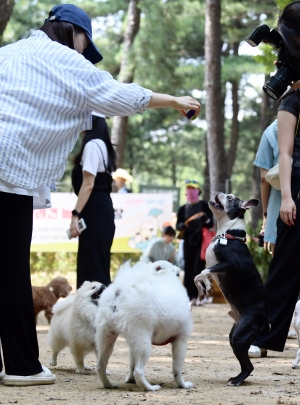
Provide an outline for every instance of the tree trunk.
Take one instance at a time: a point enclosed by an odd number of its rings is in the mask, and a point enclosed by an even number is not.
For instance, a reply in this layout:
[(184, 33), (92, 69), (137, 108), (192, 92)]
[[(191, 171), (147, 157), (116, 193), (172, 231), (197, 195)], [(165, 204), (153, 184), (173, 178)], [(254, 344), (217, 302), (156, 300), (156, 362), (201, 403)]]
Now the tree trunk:
[[(134, 73), (134, 67), (130, 63), (130, 49), (139, 30), (140, 24), (140, 15), (141, 11), (138, 7), (139, 0), (130, 0), (129, 3), (127, 18), (127, 25), (125, 31), (123, 45), (123, 51), (118, 79), (120, 81), (124, 83), (130, 83), (133, 81)], [(128, 117), (114, 117), (112, 127), (112, 143), (116, 145), (117, 161), (117, 167), (121, 167), (123, 166), (128, 124)]]
[(14, 0), (0, 0), (0, 42), (1, 44), (3, 34), (5, 29), (13, 10), (14, 4)]
[(224, 134), (222, 130), (221, 103), (222, 98), (221, 83), (221, 24), (220, 26), (221, 11), (220, 0), (206, 0), (205, 38), (205, 59), (206, 57), (205, 74), (206, 106), (207, 136), (208, 156), (210, 184), (210, 195), (212, 199), (218, 191), (224, 191), (225, 187), (226, 171), (226, 159), (224, 145)]
[(204, 171), (204, 183), (202, 186), (202, 197), (205, 201), (209, 201), (210, 199), (210, 192), (209, 173), (209, 169), (208, 154), (207, 145), (207, 141), (206, 139), (205, 145), (205, 149), (206, 163)]
[[(228, 154), (227, 164), (228, 178), (230, 179), (232, 175), (234, 165), (236, 157), (236, 153), (238, 141), (239, 133), (239, 120), (238, 122), (239, 106), (238, 94), (239, 86), (239, 80), (237, 79), (230, 80), (232, 87), (231, 91), (232, 93), (232, 114), (233, 114), (232, 118), (231, 129), (230, 148)], [(234, 55), (238, 55), (239, 43), (236, 43), (233, 45)]]

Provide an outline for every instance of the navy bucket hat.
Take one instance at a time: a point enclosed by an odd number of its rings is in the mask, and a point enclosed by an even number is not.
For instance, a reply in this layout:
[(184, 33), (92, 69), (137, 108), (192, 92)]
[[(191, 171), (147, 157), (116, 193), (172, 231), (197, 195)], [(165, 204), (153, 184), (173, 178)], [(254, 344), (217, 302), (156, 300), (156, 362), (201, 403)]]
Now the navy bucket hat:
[(92, 63), (95, 64), (101, 61), (103, 57), (92, 40), (92, 31), (91, 20), (87, 13), (73, 4), (61, 4), (53, 7), (49, 15), (52, 14), (49, 18), (45, 20), (45, 23), (53, 21), (61, 21), (70, 23), (76, 25), (82, 29), (86, 34), (90, 41), (89, 45), (87, 47), (83, 52), (83, 56)]

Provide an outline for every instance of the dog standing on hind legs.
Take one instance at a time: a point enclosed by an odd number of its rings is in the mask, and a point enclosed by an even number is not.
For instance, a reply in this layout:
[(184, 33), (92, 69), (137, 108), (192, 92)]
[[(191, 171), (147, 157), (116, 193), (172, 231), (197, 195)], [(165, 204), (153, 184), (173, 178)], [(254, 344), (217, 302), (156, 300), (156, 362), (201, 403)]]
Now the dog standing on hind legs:
[(215, 195), (215, 200), (208, 203), (217, 221), (217, 232), (206, 252), (207, 269), (203, 270), (195, 279), (195, 283), (199, 291), (200, 298), (204, 296), (202, 281), (206, 286), (206, 295), (210, 295), (211, 286), (208, 276), (212, 277), (217, 283), (231, 307), (229, 314), (235, 321), (229, 336), (230, 345), (241, 366), (241, 372), (235, 377), (229, 378), (228, 385), (233, 386), (240, 386), (245, 379), (250, 375), (254, 368), (249, 358), (248, 353), (250, 346), (263, 328), (269, 329), (265, 307), (262, 281), (246, 244), (246, 226), (244, 218), (245, 211), (258, 205), (259, 201), (255, 199), (243, 201), (232, 194), (225, 194), (220, 192)]

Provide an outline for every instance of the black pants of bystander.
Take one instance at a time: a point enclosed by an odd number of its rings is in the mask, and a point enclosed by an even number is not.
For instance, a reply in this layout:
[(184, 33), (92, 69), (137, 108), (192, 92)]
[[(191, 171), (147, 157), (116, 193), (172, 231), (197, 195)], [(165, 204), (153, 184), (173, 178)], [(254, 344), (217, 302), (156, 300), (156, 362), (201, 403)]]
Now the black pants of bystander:
[[(38, 359), (39, 353), (33, 307), (30, 273), (30, 248), (32, 232), (33, 197), (1, 192), (0, 194), (1, 230), (0, 235), (0, 336), (6, 374), (24, 376), (33, 375), (43, 371)], [(3, 368), (3, 363), (0, 356), (0, 372)]]

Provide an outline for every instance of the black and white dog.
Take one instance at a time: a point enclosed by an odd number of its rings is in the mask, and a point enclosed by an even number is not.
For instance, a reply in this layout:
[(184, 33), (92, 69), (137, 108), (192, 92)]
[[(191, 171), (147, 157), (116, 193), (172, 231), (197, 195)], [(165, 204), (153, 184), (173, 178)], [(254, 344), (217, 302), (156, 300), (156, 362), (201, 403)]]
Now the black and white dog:
[(217, 221), (217, 232), (206, 252), (207, 269), (203, 270), (195, 279), (195, 283), (199, 291), (200, 297), (204, 296), (202, 281), (205, 285), (207, 295), (211, 294), (211, 285), (208, 276), (212, 277), (217, 283), (231, 307), (229, 314), (235, 322), (229, 336), (230, 344), (236, 357), (241, 364), (241, 373), (229, 379), (228, 386), (240, 386), (245, 379), (250, 375), (254, 368), (248, 356), (250, 345), (254, 342), (260, 331), (265, 327), (269, 329), (264, 301), (262, 281), (246, 244), (246, 227), (244, 216), (246, 210), (257, 206), (259, 201), (255, 199), (243, 201), (232, 194), (225, 194), (220, 192), (215, 195), (215, 200), (208, 203)]

